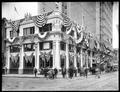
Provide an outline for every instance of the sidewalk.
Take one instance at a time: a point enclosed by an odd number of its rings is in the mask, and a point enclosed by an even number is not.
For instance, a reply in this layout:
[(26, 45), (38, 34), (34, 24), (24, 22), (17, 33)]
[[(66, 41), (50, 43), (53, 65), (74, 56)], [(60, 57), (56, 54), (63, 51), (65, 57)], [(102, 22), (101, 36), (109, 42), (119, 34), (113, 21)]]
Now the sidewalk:
[[(11, 77), (24, 78), (35, 78), (35, 75), (33, 74), (5, 74), (1, 76), (4, 77)], [(44, 78), (44, 75), (37, 75), (37, 78)], [(57, 76), (58, 78), (62, 78), (62, 74), (59, 73)], [(79, 75), (80, 74), (77, 74), (77, 78)], [(91, 76), (89, 73), (88, 76)], [(68, 75), (67, 74), (67, 76), (68, 76)]]
[[(26, 78), (35, 78), (35, 75), (33, 74), (5, 74), (1, 76), (4, 77), (14, 77), (23, 78), (21, 77)], [(44, 75), (37, 75), (37, 78), (44, 78)], [(59, 78), (62, 78), (62, 75), (60, 73), (56, 76)], [(89, 72), (88, 75), (88, 76), (92, 76)], [(106, 74), (108, 73), (102, 73), (102, 75)], [(79, 77), (79, 74), (77, 74), (77, 77)], [(67, 74), (67, 76), (68, 76), (68, 75)]]
[[(5, 74), (7, 75), (2, 75), (2, 77), (12, 77), (23, 78), (21, 77), (26, 78), (35, 78), (35, 75), (33, 74)], [(44, 75), (37, 75), (37, 78), (44, 78)], [(61, 77), (63, 76), (59, 74), (58, 76), (57, 74), (57, 77)]]

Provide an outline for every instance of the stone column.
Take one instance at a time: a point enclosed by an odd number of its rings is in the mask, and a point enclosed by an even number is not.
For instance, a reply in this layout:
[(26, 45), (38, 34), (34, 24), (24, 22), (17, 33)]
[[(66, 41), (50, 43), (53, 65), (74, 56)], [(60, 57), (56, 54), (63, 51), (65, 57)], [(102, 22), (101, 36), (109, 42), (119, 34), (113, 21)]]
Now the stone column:
[(37, 63), (36, 67), (38, 70), (40, 66), (39, 65), (40, 61), (39, 58), (39, 41), (37, 44)]
[(56, 51), (56, 43), (57, 42), (53, 41), (53, 68), (55, 68), (55, 59), (56, 55), (55, 57)]
[(87, 49), (85, 55), (86, 53), (86, 66), (88, 69), (88, 52)]
[(39, 43), (35, 43), (35, 66), (38, 70), (39, 68)]
[(92, 67), (92, 50), (90, 53), (90, 67)]
[(82, 47), (80, 51), (81, 51), (81, 67), (83, 67), (83, 54)]
[(60, 41), (58, 40), (56, 40), (56, 48), (55, 52), (56, 50), (55, 59), (55, 67), (58, 69), (60, 69)]
[(19, 74), (23, 74), (23, 68), (24, 64), (23, 66), (24, 62), (23, 64), (24, 59), (23, 58), (24, 54), (23, 51), (24, 53), (23, 49), (23, 45), (21, 45), (20, 48), (20, 56), (19, 69)]
[(76, 61), (77, 63), (76, 55), (77, 57), (76, 52), (76, 47), (74, 47), (74, 67), (77, 68), (77, 67), (76, 63), (77, 65)]
[(7, 71), (7, 75), (9, 73), (10, 65), (10, 47), (8, 47), (10, 46), (6, 47), (7, 56), (6, 57), (6, 66), (8, 70)]
[(69, 67), (69, 45), (70, 44), (66, 43), (66, 69), (70, 68)]

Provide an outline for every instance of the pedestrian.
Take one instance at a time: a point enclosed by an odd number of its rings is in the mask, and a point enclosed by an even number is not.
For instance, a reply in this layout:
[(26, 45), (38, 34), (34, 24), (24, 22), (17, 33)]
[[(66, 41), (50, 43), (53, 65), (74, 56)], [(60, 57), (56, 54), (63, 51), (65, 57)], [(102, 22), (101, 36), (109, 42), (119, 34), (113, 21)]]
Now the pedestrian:
[(86, 78), (87, 78), (88, 72), (88, 68), (86, 66), (85, 69), (84, 68)]
[(48, 73), (49, 69), (48, 68), (44, 68), (43, 71), (44, 77), (47, 78)]
[(57, 78), (58, 71), (57, 68), (54, 68), (55, 78)]
[(77, 76), (77, 71), (76, 67), (74, 67), (74, 72), (76, 78)]
[(70, 67), (68, 71), (69, 73), (69, 78), (72, 79), (73, 78), (73, 74), (74, 72), (72, 67)]
[(97, 67), (95, 70), (96, 74), (95, 72), (96, 75), (94, 76), (100, 78), (100, 69)]
[(5, 65), (4, 69), (4, 73), (7, 74), (7, 67)]
[(62, 75), (64, 79), (66, 76), (66, 68), (64, 66), (62, 69)]
[(36, 67), (34, 67), (34, 72), (36, 78), (37, 71)]

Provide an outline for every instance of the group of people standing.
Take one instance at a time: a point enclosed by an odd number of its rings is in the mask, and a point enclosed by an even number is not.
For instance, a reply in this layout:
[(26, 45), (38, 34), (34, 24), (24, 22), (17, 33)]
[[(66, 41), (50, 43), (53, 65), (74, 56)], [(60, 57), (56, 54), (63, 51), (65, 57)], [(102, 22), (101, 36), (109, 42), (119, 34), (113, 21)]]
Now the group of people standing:
[[(34, 70), (35, 78), (37, 74), (45, 75), (44, 76), (45, 78), (49, 78), (52, 79), (57, 78), (58, 71), (57, 68), (51, 69), (47, 67), (48, 68), (42, 68), (38, 71), (35, 67)], [(39, 72), (39, 73), (38, 74), (38, 72)]]
[[(68, 76), (68, 78), (72, 79), (73, 77), (77, 77), (77, 74), (79, 74), (79, 76), (83, 76), (87, 78), (88, 76), (88, 72), (91, 72), (91, 69), (84, 66), (82, 68), (78, 68), (78, 69), (72, 66), (70, 66), (67, 70), (66, 67), (62, 67), (61, 70), (62, 77), (65, 78)], [(52, 79), (57, 78), (58, 73), (58, 69), (56, 68), (52, 69), (48, 68), (43, 68), (45, 69), (41, 68), (39, 71), (39, 74), (44, 75), (45, 78), (49, 78)], [(97, 73), (95, 73), (98, 78), (100, 78), (100, 69), (99, 68), (95, 68), (95, 72)], [(37, 71), (38, 72), (36, 68), (34, 68), (34, 73), (36, 78)]]

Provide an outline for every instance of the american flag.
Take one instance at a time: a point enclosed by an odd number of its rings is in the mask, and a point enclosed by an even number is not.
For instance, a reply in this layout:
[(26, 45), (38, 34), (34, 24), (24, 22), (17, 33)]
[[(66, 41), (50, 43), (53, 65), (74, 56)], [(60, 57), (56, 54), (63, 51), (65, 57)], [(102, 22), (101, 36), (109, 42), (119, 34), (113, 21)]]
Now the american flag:
[(66, 15), (62, 14), (63, 20), (63, 25), (68, 28), (67, 29), (68, 31), (71, 27), (72, 26), (72, 22), (70, 21), (70, 17), (69, 19)]
[(19, 27), (20, 25), (20, 21), (13, 21), (11, 22), (10, 23), (10, 24), (13, 30), (17, 32), (18, 32)]
[(41, 27), (45, 25), (47, 22), (47, 14), (42, 14), (44, 15), (39, 15), (33, 18), (33, 20), (35, 24), (37, 27)]

